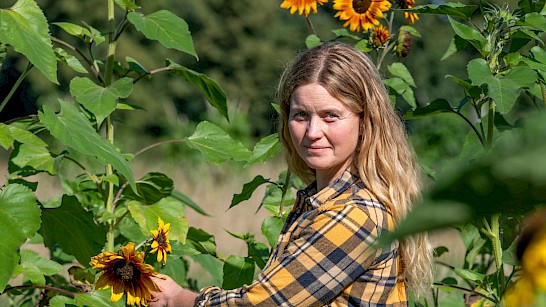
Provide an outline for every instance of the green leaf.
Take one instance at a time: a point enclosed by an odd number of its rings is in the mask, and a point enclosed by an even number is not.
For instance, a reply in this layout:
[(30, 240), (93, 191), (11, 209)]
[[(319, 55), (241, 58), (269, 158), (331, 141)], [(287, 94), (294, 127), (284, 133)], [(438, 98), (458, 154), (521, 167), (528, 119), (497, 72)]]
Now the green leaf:
[[(3, 143), (5, 142), (11, 146), (13, 146), (13, 140), (23, 144), (40, 147), (45, 147), (48, 145), (37, 136), (31, 132), (12, 125), (6, 125), (0, 122), (0, 127), (3, 127), (3, 132), (8, 132), (5, 138), (7, 139)], [(9, 135), (9, 140), (8, 138)]]
[(269, 180), (260, 175), (258, 175), (250, 182), (244, 184), (242, 190), (242, 192), (233, 196), (229, 209), (244, 201), (249, 199), (252, 195), (253, 192), (261, 185), (265, 183), (269, 182)]
[(278, 134), (272, 134), (265, 137), (260, 140), (255, 146), (253, 150), (249, 161), (245, 165), (245, 167), (249, 166), (255, 163), (263, 162), (270, 158), (275, 156), (282, 150), (282, 146), (279, 141)]
[(411, 74), (405, 65), (399, 62), (396, 62), (388, 66), (388, 71), (394, 76), (401, 78), (405, 82), (411, 86), (416, 87), (414, 80)]
[(98, 291), (96, 290), (90, 293), (76, 293), (74, 296), (74, 300), (76, 305), (81, 306), (106, 307), (110, 307), (114, 306), (118, 307), (122, 307), (126, 306), (125, 303), (125, 298), (120, 299), (118, 302), (114, 303), (110, 301), (111, 293), (111, 289), (107, 289)]
[(442, 61), (446, 59), (452, 55), (460, 51), (465, 49), (468, 45), (468, 42), (460, 37), (456, 35), (455, 35), (448, 46), (447, 50), (446, 51), (442, 57), (441, 60)]
[(55, 48), (55, 53), (60, 62), (67, 64), (67, 65), (75, 71), (81, 73), (87, 73), (87, 71), (83, 66), (79, 60), (74, 56), (69, 54), (64, 50), (60, 48)]
[(127, 56), (125, 59), (129, 66), (129, 68), (130, 70), (142, 75), (147, 74), (148, 72), (144, 67), (144, 66), (137, 61), (131, 57)]
[(274, 247), (276, 243), (281, 231), (284, 224), (284, 219), (281, 218), (276, 216), (270, 216), (265, 219), (262, 223), (261, 228), (262, 233), (266, 238), (270, 246)]
[(72, 23), (66, 22), (55, 22), (51, 24), (59, 27), (65, 31), (69, 34), (83, 39), (86, 36), (91, 36), (91, 32), (86, 28)]
[(440, 5), (434, 4), (420, 5), (410, 9), (405, 9), (400, 11), (417, 13), (421, 14), (444, 15), (459, 17), (467, 19), (471, 17), (478, 6), (474, 5), (466, 5), (461, 3), (455, 2), (451, 2), (444, 4)]
[(321, 45), (322, 43), (319, 37), (315, 34), (311, 34), (307, 36), (305, 42), (307, 48), (310, 48)]
[(40, 120), (53, 136), (59, 140), (65, 145), (73, 149), (82, 154), (97, 157), (101, 163), (110, 164), (128, 180), (132, 188), (136, 190), (135, 180), (129, 163), (120, 153), (116, 147), (106, 140), (100, 137), (92, 127), (88, 120), (80, 113), (76, 107), (64, 101), (60, 101), (61, 107), (61, 111), (59, 115), (55, 114), (48, 106), (43, 106), (43, 111), (38, 113)]
[(456, 268), (454, 268), (454, 272), (458, 274), (460, 276), (467, 280), (479, 283), (483, 283), (483, 282), (485, 275), (475, 272), (471, 270)]
[(172, 197), (173, 197), (179, 200), (194, 210), (198, 213), (205, 216), (210, 216), (209, 214), (196, 203), (183, 193), (180, 191), (176, 189), (172, 191)]
[(184, 259), (180, 258), (176, 258), (172, 259), (169, 259), (166, 264), (159, 269), (159, 273), (167, 275), (173, 279), (176, 282), (181, 285), (183, 285), (187, 282), (188, 264)]
[(52, 43), (49, 36), (49, 27), (47, 19), (35, 1), (31, 0), (19, 0), (10, 9), (0, 9), (0, 42), (13, 46), (16, 51), (26, 56), (31, 63), (35, 66), (53, 83), (58, 84), (57, 75), (57, 67), (56, 58), (52, 47)]
[(40, 209), (36, 202), (36, 197), (29, 188), (18, 184), (7, 184), (0, 192), (0, 232), (7, 235), (0, 242), (0, 279), (0, 294), (4, 290), (6, 285), (12, 276), (19, 260), (18, 249), (24, 243), (27, 238), (33, 237), (40, 226)]
[(229, 256), (224, 263), (223, 270), (223, 281), (222, 288), (228, 290), (234, 289), (242, 286), (245, 284), (250, 284), (253, 280), (255, 265), (253, 259), (248, 257)]
[(213, 256), (209, 254), (199, 254), (190, 257), (195, 261), (200, 264), (204, 269), (204, 270), (212, 276), (214, 280), (207, 285), (212, 285), (221, 286), (223, 278), (223, 263), (219, 260)]
[(256, 264), (260, 269), (264, 268), (269, 257), (269, 251), (268, 247), (264, 244), (259, 242), (249, 242), (247, 246), (248, 246), (248, 256), (253, 258)]
[(184, 214), (184, 204), (172, 197), (162, 198), (157, 204), (147, 206), (135, 201), (129, 201), (128, 207), (132, 217), (139, 225), (144, 234), (150, 234), (150, 230), (156, 230), (158, 227), (158, 216), (163, 220), (165, 224), (170, 223), (169, 239), (179, 241), (185, 243), (188, 231), (188, 226), (186, 218)]
[(198, 125), (193, 135), (192, 135), (186, 139), (188, 146), (195, 149), (199, 150), (210, 163), (219, 164), (227, 160), (244, 161), (248, 160), (251, 155), (250, 151), (242, 144), (240, 142), (233, 139), (219, 127), (207, 121), (201, 121)]
[(120, 98), (125, 98), (129, 96), (133, 89), (132, 78), (122, 78), (116, 81), (109, 86), (105, 88), (98, 85), (88, 78), (80, 77), (74, 77), (70, 83), (70, 92), (76, 99), (80, 103), (95, 115), (98, 125), (100, 126), (104, 119), (112, 113), (116, 108), (116, 104)]
[(187, 242), (194, 248), (199, 252), (203, 254), (209, 254), (213, 256), (217, 256), (216, 249), (216, 245), (214, 236), (201, 229), (193, 228), (195, 227), (190, 227), (187, 234)]
[(20, 251), (22, 272), (25, 277), (35, 284), (44, 285), (46, 282), (44, 276), (49, 276), (54, 275), (58, 273), (63, 269), (62, 265), (52, 260), (46, 259), (41, 256), (35, 251), (27, 249), (23, 249)]
[(518, 97), (519, 97), (521, 88), (529, 87), (535, 83), (537, 79), (536, 73), (529, 66), (519, 66), (512, 68), (505, 74), (497, 74), (495, 77), (491, 72), (487, 63), (484, 59), (476, 59), (469, 62), (467, 66), (469, 77), (475, 85), (487, 84), (489, 96), (494, 100), (497, 111), (502, 114), (508, 113), (512, 108)]
[(93, 213), (84, 210), (76, 197), (64, 195), (62, 199), (62, 203), (60, 207), (51, 209), (46, 208), (42, 209), (42, 226), (38, 232), (43, 236), (45, 245), (52, 249), (55, 245), (59, 245), (66, 254), (73, 255), (84, 267), (89, 267), (90, 258), (100, 253), (106, 242), (106, 229), (100, 226), (95, 223)]
[(392, 89), (397, 93), (402, 96), (407, 103), (411, 106), (415, 108), (416, 106), (415, 98), (414, 97), (414, 93), (410, 85), (406, 81), (401, 78), (397, 77), (392, 77), (394, 78), (387, 79), (385, 80), (385, 84)]
[(215, 108), (219, 111), (221, 115), (229, 121), (227, 102), (226, 95), (220, 85), (205, 75), (194, 71), (168, 60), (167, 63), (169, 69), (173, 73), (184, 78), (188, 82), (199, 88), (205, 96), (206, 100)]
[(21, 144), (14, 149), (11, 156), (11, 162), (18, 166), (22, 168), (27, 167), (31, 167), (36, 170), (39, 170), (48, 172), (51, 174), (55, 174), (54, 165), (54, 160), (49, 151), (45, 147), (33, 146), (25, 144)]
[(458, 36), (472, 44), (482, 55), (486, 56), (490, 51), (490, 47), (487, 47), (487, 43), (485, 38), (479, 31), (474, 28), (458, 22), (448, 17), (452, 27), (454, 31)]
[(531, 12), (533, 13), (526, 14), (525, 17), (524, 22), (523, 24), (530, 27), (534, 28), (535, 30), (539, 30), (543, 32), (546, 32), (546, 16), (544, 16), (536, 12)]
[(128, 20), (135, 26), (137, 30), (143, 33), (148, 39), (157, 40), (164, 46), (167, 48), (175, 49), (191, 55), (198, 59), (197, 55), (194, 48), (192, 38), (187, 23), (181, 18), (166, 10), (161, 10), (146, 16), (135, 12), (130, 12), (127, 16)]
[(417, 108), (413, 110), (408, 110), (405, 115), (404, 113), (403, 120), (410, 120), (423, 118), (429, 116), (440, 113), (446, 113), (454, 111), (449, 103), (449, 102), (444, 99), (436, 99), (426, 106)]
[(125, 190), (124, 194), (127, 198), (137, 200), (142, 203), (146, 205), (151, 205), (156, 203), (162, 199), (171, 196), (173, 189), (173, 183), (172, 179), (161, 173), (156, 172), (152, 172), (147, 174), (142, 178), (136, 182), (136, 184), (138, 195), (131, 190)]
[(129, 10), (139, 9), (140, 7), (134, 3), (134, 0), (114, 0), (114, 2), (124, 10), (128, 11)]
[(358, 41), (362, 39), (362, 38), (349, 32), (346, 28), (342, 28), (338, 29), (333, 29), (331, 30), (333, 34), (334, 34), (338, 37), (348, 37)]

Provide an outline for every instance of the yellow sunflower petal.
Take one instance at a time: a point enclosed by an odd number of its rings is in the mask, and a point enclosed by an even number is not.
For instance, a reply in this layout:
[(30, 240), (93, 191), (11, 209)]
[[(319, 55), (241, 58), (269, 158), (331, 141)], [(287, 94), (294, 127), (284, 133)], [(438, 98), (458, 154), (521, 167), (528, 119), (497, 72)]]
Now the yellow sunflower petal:
[(150, 231), (154, 238), (157, 238), (159, 234), (159, 231), (157, 230), (150, 230)]
[(123, 292), (123, 287), (120, 289), (115, 289), (118, 287), (112, 287), (111, 296), (110, 301), (115, 303), (115, 302), (119, 301), (119, 299), (123, 296), (124, 290)]

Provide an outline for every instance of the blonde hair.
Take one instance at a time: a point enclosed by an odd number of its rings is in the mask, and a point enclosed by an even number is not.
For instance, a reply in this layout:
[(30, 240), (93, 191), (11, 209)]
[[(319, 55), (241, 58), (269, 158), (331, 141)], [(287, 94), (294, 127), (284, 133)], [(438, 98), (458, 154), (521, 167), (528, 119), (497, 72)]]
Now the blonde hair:
[[(309, 183), (315, 180), (315, 173), (298, 155), (291, 140), (288, 125), (290, 103), (292, 94), (297, 87), (312, 83), (317, 83), (324, 87), (330, 95), (339, 100), (360, 116), (360, 140), (352, 159), (352, 166), (358, 170), (361, 179), (378, 200), (391, 209), (395, 222), (399, 222), (407, 213), (420, 195), (421, 183), (421, 174), (410, 145), (402, 122), (391, 106), (386, 88), (378, 71), (368, 56), (349, 45), (342, 43), (328, 43), (310, 49), (300, 54), (285, 71), (281, 79), (278, 90), (278, 96), (281, 112), (281, 120), (279, 130), (280, 139), (286, 150), (286, 158), (289, 168), (303, 180)], [(425, 233), (405, 238), (400, 244), (399, 251), (401, 255), (404, 275), (409, 290), (419, 297), (428, 297), (432, 282), (432, 249)]]

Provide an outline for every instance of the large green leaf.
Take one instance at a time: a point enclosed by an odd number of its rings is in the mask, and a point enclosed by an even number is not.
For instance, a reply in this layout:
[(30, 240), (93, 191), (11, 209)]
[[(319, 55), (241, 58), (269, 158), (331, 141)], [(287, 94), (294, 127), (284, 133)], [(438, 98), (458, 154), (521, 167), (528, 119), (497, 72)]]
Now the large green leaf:
[(14, 140), (22, 144), (26, 144), (28, 145), (41, 147), (45, 147), (48, 145), (37, 136), (31, 132), (12, 125), (6, 125), (0, 122), (0, 128), (2, 139), (1, 143), (4, 148), (8, 149), (13, 146), (13, 142)]
[(487, 63), (484, 59), (476, 59), (469, 62), (467, 66), (469, 77), (475, 85), (487, 84), (489, 96), (494, 100), (497, 111), (502, 114), (508, 113), (512, 108), (518, 97), (519, 97), (521, 88), (529, 87), (535, 83), (537, 79), (536, 73), (528, 66), (519, 66), (512, 68), (505, 74), (497, 74), (495, 77), (491, 72)]
[(434, 4), (420, 5), (410, 9), (405, 9), (401, 11), (410, 12), (423, 14), (444, 15), (465, 18), (470, 18), (478, 7), (479, 6), (473, 5), (466, 5), (461, 3), (455, 2), (449, 2), (449, 3), (438, 5), (439, 4)]
[(58, 84), (57, 75), (57, 67), (56, 58), (52, 47), (52, 43), (49, 36), (49, 26), (45, 16), (34, 0), (19, 0), (10, 9), (0, 9), (0, 42), (9, 44), (18, 52), (26, 56), (31, 63), (35, 66), (51, 81)]
[(167, 63), (168, 67), (172, 73), (182, 77), (187, 81), (200, 89), (205, 96), (206, 100), (215, 108), (229, 121), (227, 102), (226, 94), (218, 83), (201, 73), (199, 73), (168, 60)]
[(212, 235), (201, 229), (190, 227), (188, 231), (187, 238), (188, 243), (197, 251), (202, 254), (208, 254), (213, 256), (217, 256), (216, 248), (215, 237)]
[(105, 88), (98, 85), (88, 78), (78, 77), (74, 77), (70, 83), (70, 92), (76, 99), (80, 103), (95, 115), (98, 125), (100, 126), (104, 119), (116, 109), (116, 105), (119, 99), (128, 97), (131, 93), (133, 89), (132, 79), (125, 77), (117, 80), (109, 86)]
[(60, 207), (51, 209), (47, 208), (42, 209), (42, 225), (39, 231), (43, 237), (45, 245), (52, 248), (56, 245), (60, 246), (63, 252), (73, 256), (79, 261), (81, 265), (88, 267), (90, 258), (100, 253), (106, 242), (106, 229), (96, 224), (94, 220), (93, 213), (85, 211), (80, 204), (75, 196), (70, 196), (64, 195), (62, 198), (62, 203)]
[(23, 249), (20, 251), (21, 261), (20, 266), (22, 267), (21, 271), (26, 278), (30, 280), (34, 284), (45, 285), (46, 281), (44, 276), (50, 276), (59, 273), (62, 269), (62, 265), (56, 262), (42, 257), (35, 251), (27, 249)]
[(82, 154), (97, 157), (101, 163), (110, 164), (128, 180), (133, 190), (136, 190), (135, 180), (129, 163), (122, 155), (114, 145), (99, 136), (85, 117), (79, 111), (76, 107), (64, 101), (60, 101), (61, 109), (60, 114), (57, 114), (47, 106), (43, 106), (43, 111), (39, 113), (40, 120), (53, 136), (60, 140), (64, 144)]
[(485, 56), (489, 54), (491, 47), (487, 45), (487, 42), (485, 38), (479, 31), (474, 28), (458, 22), (448, 17), (452, 27), (454, 31), (458, 36), (472, 44), (481, 54)]
[(229, 256), (224, 263), (223, 270), (223, 281), (222, 288), (228, 290), (237, 288), (242, 286), (245, 284), (250, 284), (253, 279), (255, 266), (253, 258), (247, 257)]
[(235, 206), (243, 201), (247, 200), (251, 197), (253, 192), (261, 185), (265, 183), (269, 182), (269, 180), (260, 175), (258, 175), (250, 182), (246, 183), (243, 185), (242, 192), (233, 196), (231, 203), (229, 207), (230, 208), (234, 207)]
[(252, 152), (252, 155), (249, 161), (245, 164), (245, 167), (259, 162), (263, 162), (270, 158), (275, 156), (282, 150), (282, 146), (278, 138), (278, 134), (272, 134), (265, 137), (260, 140), (255, 146)]
[(162, 198), (157, 204), (147, 206), (135, 201), (130, 201), (128, 207), (132, 217), (137, 222), (144, 233), (151, 237), (150, 230), (154, 230), (158, 229), (158, 217), (161, 217), (165, 224), (170, 223), (169, 239), (179, 241), (183, 243), (185, 242), (188, 231), (188, 226), (186, 218), (184, 214), (184, 204), (178, 200), (172, 197)]
[(17, 251), (27, 238), (33, 237), (40, 226), (40, 209), (36, 203), (36, 198), (30, 189), (24, 186), (16, 184), (11, 184), (5, 186), (0, 192), (0, 232), (4, 234), (4, 238), (0, 241), (0, 278), (0, 293), (2, 292), (12, 275), (18, 263), (19, 256)]
[(263, 220), (261, 227), (261, 230), (263, 234), (266, 238), (268, 242), (271, 247), (275, 246), (277, 240), (284, 224), (284, 219), (281, 218), (276, 216), (270, 216)]
[(399, 62), (396, 62), (388, 66), (388, 71), (394, 76), (398, 77), (402, 79), (409, 85), (413, 87), (416, 87), (414, 80), (411, 74), (405, 65)]
[(166, 10), (161, 10), (145, 16), (136, 12), (130, 12), (127, 16), (128, 20), (141, 32), (149, 39), (158, 40), (163, 46), (181, 51), (191, 55), (198, 59), (197, 55), (194, 48), (192, 38), (187, 23), (181, 18)]
[(198, 150), (202, 153), (207, 160), (215, 164), (219, 164), (230, 159), (237, 161), (246, 161), (251, 157), (251, 152), (242, 144), (240, 142), (233, 139), (224, 131), (219, 127), (209, 122), (203, 121), (198, 124), (198, 125), (193, 135), (192, 135), (186, 139), (188, 146)]

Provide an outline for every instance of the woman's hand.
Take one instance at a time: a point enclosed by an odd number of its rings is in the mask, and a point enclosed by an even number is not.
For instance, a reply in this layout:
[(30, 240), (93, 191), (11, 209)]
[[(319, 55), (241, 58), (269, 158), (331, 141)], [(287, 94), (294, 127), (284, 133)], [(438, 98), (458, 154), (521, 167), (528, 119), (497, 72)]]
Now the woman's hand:
[(176, 283), (173, 279), (165, 275), (160, 275), (153, 277), (153, 281), (158, 285), (162, 292), (152, 292), (152, 301), (148, 302), (148, 306), (153, 307), (183, 306), (194, 306), (194, 302), (198, 295), (188, 290), (183, 288)]

